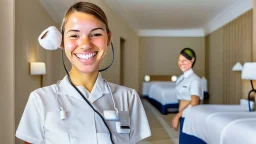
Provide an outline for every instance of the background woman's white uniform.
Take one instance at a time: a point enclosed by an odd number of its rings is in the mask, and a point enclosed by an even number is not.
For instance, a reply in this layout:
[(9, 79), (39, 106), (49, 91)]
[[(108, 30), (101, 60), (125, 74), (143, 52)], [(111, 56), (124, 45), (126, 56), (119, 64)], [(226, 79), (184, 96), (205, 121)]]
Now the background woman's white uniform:
[[(57, 84), (35, 90), (31, 94), (16, 132), (16, 136), (21, 139), (36, 144), (111, 144), (108, 130), (100, 118), (89, 106), (72, 86), (68, 80), (67, 75), (63, 80), (59, 82), (58, 87), (59, 91), (57, 96), (56, 92)], [(130, 133), (124, 134), (120, 134), (116, 132), (116, 128), (115, 121), (106, 121), (109, 126), (112, 133), (115, 144), (135, 144), (142, 139), (150, 136), (151, 134), (147, 118), (143, 107), (139, 97), (135, 90), (115, 84), (108, 83), (112, 91), (116, 106), (119, 111), (129, 111), (129, 117), (125, 120), (130, 126)], [(106, 83), (102, 78), (100, 72), (94, 86), (90, 94), (83, 86), (78, 86), (79, 90), (83, 93), (96, 109), (102, 114), (104, 110), (115, 110), (111, 95)], [(60, 117), (60, 110), (59, 103), (66, 112), (67, 117), (63, 120)]]
[[(191, 69), (187, 71), (177, 79), (176, 84), (176, 89), (175, 87), (177, 98), (180, 100), (185, 100), (190, 101), (192, 95), (197, 96), (199, 96), (202, 101), (203, 97), (202, 82), (200, 78), (194, 73), (192, 69)], [(189, 111), (189, 106), (183, 111), (182, 116), (183, 117), (185, 117), (187, 112)]]

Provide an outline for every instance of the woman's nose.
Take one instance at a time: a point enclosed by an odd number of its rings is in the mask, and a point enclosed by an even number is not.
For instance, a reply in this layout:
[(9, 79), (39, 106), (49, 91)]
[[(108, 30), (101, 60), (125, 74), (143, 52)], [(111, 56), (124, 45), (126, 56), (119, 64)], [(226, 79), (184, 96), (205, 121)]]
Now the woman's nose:
[(92, 44), (90, 38), (87, 36), (82, 36), (80, 40), (79, 39), (79, 43), (78, 43), (80, 48), (83, 49), (87, 49), (92, 48)]

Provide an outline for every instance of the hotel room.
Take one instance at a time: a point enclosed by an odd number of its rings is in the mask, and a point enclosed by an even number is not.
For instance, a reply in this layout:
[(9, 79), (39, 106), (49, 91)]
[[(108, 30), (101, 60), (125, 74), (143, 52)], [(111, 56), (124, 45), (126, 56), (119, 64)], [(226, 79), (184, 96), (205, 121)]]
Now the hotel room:
[[(220, 0), (212, 1), (198, 0), (196, 4), (187, 0), (173, 1), (117, 0), (85, 0), (100, 6), (108, 17), (109, 25), (113, 35), (112, 40), (115, 52), (114, 64), (106, 71), (101, 74), (107, 81), (135, 89), (139, 94), (147, 115), (152, 134), (150, 138), (143, 140), (138, 144), (179, 144), (179, 131), (175, 131), (172, 127), (172, 119), (178, 109), (178, 101), (175, 95), (175, 81), (171, 76), (178, 76), (182, 74), (177, 64), (179, 53), (184, 47), (191, 47), (197, 53), (197, 61), (193, 70), (199, 77), (207, 79), (207, 84), (204, 89), (209, 95), (200, 106), (191, 109), (183, 128), (184, 132), (210, 144), (251, 144), (256, 142), (252, 133), (256, 133), (256, 114), (248, 111), (247, 101), (249, 92), (252, 88), (250, 82), (247, 78), (241, 79), (242, 71), (232, 71), (233, 66), (239, 61), (243, 66), (247, 62), (256, 62), (256, 11), (252, 10), (256, 8), (256, 0)], [(2, 95), (0, 99), (1, 110), (0, 129), (0, 143), (7, 144), (23, 144), (24, 142), (16, 138), (15, 134), (30, 94), (35, 89), (57, 83), (66, 75), (62, 65), (61, 56), (61, 50), (49, 51), (43, 50), (37, 40), (41, 32), (49, 26), (55, 26), (59, 29), (65, 11), (78, 0), (2, 0), (0, 4), (1, 14), (1, 42), (2, 46), (0, 54), (2, 72), (0, 77)], [(46, 71), (39, 75), (33, 75), (30, 70), (33, 62), (44, 62)], [(111, 61), (112, 57), (110, 47), (99, 68), (105, 68)], [(144, 79), (147, 74), (150, 78), (148, 83)], [(70, 67), (69, 61), (65, 58), (65, 63)], [(150, 86), (145, 91), (145, 86), (150, 82)], [(158, 91), (151, 90), (154, 86)]]

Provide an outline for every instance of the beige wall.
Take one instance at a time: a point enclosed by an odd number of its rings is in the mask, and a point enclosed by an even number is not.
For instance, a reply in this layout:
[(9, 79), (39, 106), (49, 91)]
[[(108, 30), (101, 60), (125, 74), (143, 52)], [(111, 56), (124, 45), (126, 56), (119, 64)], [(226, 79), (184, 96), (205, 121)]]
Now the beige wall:
[(237, 62), (243, 63), (252, 61), (252, 15), (252, 11), (249, 11), (239, 17), (208, 36), (207, 35), (206, 50), (208, 56), (206, 60), (210, 65), (207, 69), (209, 80), (210, 103), (225, 104), (237, 104), (241, 98), (247, 98), (247, 95), (250, 89), (249, 81), (241, 79), (241, 72), (233, 72), (232, 69), (233, 65)]
[(256, 34), (255, 36), (256, 32), (256, 9), (255, 11), (256, 7), (256, 0), (253, 0), (253, 10), (254, 8), (253, 13), (253, 52), (252, 50), (253, 59), (254, 63), (256, 60)]
[(223, 56), (223, 28), (220, 29), (214, 32), (206, 37), (206, 74), (208, 82), (208, 90), (210, 94), (210, 103), (213, 104), (222, 104), (223, 102)]
[[(34, 90), (40, 87), (40, 76), (33, 76), (29, 74), (29, 62), (41, 61), (46, 63), (47, 73), (44, 77), (44, 85), (48, 85), (53, 83), (52, 75), (52, 71), (58, 72), (58, 66), (52, 66), (52, 61), (59, 61), (61, 57), (53, 57), (53, 53), (43, 50), (39, 45), (37, 39), (40, 33), (46, 28), (51, 25), (56, 25), (49, 15), (41, 5), (39, 0), (17, 0), (15, 4), (15, 65), (15, 127), (16, 129), (22, 114), (30, 93)], [(16, 139), (16, 144), (24, 144), (20, 140)]]
[(201, 37), (197, 38), (190, 37), (192, 38), (185, 38), (163, 37), (141, 37), (139, 42), (140, 56), (139, 62), (140, 64), (140, 82), (144, 81), (143, 80), (143, 76), (147, 74), (156, 75), (178, 75), (182, 74), (177, 64), (178, 57), (181, 50), (186, 47), (190, 47), (190, 48), (194, 49), (197, 56), (197, 61), (194, 67), (194, 71), (200, 76), (206, 75), (205, 74), (205, 38)]
[[(120, 58), (121, 60), (120, 53), (120, 38), (121, 38), (125, 39), (125, 43), (124, 52), (125, 54), (123, 58), (124, 62), (124, 85), (133, 88), (137, 90), (139, 90), (139, 62), (138, 64), (139, 58), (139, 47), (138, 49), (139, 38), (133, 30), (115, 13), (111, 10), (107, 4), (102, 0), (85, 0), (94, 3), (101, 7), (107, 15), (110, 27), (111, 30), (113, 34), (112, 41), (114, 45), (115, 53), (115, 59), (114, 63), (110, 69), (103, 73), (104, 78), (111, 82), (119, 84), (120, 80)], [(111, 59), (111, 52), (109, 47), (109, 52), (103, 63), (102, 67), (106, 66), (110, 63)]]
[(14, 89), (14, 26), (15, 22), (14, 17), (15, 16), (14, 5), (15, 1), (13, 0), (1, 0), (0, 3), (0, 17), (1, 21), (0, 34), (0, 41), (1, 45), (0, 52), (0, 63), (1, 69), (0, 82), (1, 80), (0, 87), (1, 94), (0, 99), (0, 116), (1, 114), (0, 123), (0, 143), (5, 144), (14, 144)]

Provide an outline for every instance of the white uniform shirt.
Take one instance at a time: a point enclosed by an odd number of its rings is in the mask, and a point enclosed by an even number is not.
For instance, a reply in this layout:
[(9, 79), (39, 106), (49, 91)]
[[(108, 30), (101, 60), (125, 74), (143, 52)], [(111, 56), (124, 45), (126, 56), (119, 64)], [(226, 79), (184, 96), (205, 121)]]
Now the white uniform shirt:
[[(176, 84), (176, 89), (175, 87), (177, 98), (180, 100), (186, 100), (190, 101), (192, 95), (197, 96), (202, 100), (203, 98), (202, 82), (200, 78), (194, 73), (192, 69), (191, 69), (187, 71), (177, 79)], [(183, 112), (182, 117), (185, 117), (186, 113), (188, 112), (189, 108), (186, 108)]]
[[(58, 85), (58, 96), (56, 92), (57, 84), (35, 90), (31, 93), (16, 133), (16, 137), (25, 141), (35, 144), (111, 144), (108, 130), (101, 119), (89, 106), (72, 86), (68, 80), (67, 75)], [(115, 121), (106, 121), (112, 133), (114, 142), (116, 144), (135, 144), (142, 139), (150, 136), (151, 132), (145, 112), (139, 97), (135, 90), (115, 84), (108, 83), (112, 91), (116, 106), (119, 111), (128, 111), (129, 115), (127, 122), (130, 126), (130, 133), (126, 134), (120, 134), (116, 132), (116, 128)], [(111, 95), (106, 82), (104, 81), (99, 73), (98, 78), (90, 94), (84, 87), (78, 86), (79, 90), (84, 94), (94, 107), (103, 115), (103, 110), (115, 110)], [(64, 110), (67, 116), (63, 121), (60, 117), (60, 105)]]

